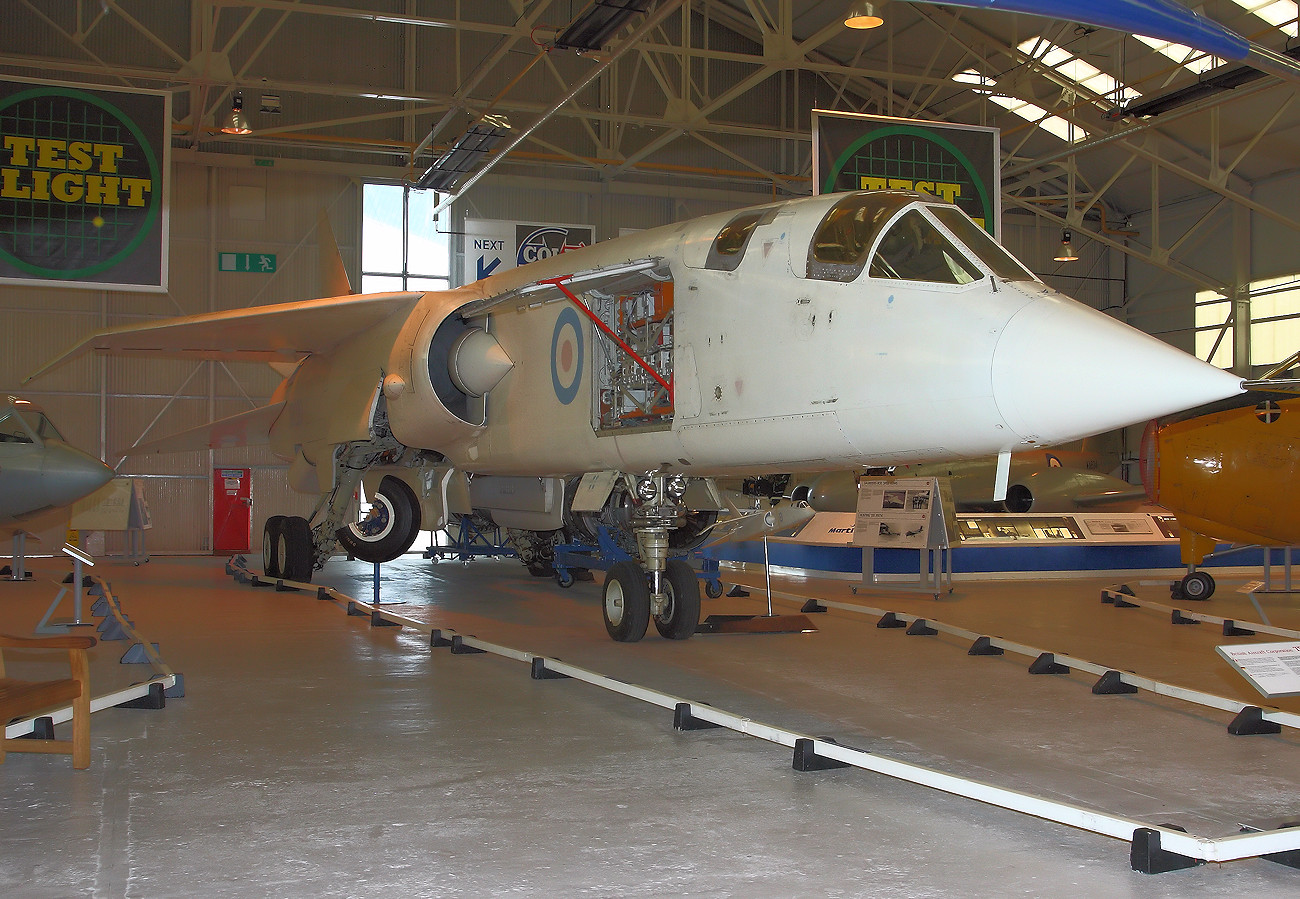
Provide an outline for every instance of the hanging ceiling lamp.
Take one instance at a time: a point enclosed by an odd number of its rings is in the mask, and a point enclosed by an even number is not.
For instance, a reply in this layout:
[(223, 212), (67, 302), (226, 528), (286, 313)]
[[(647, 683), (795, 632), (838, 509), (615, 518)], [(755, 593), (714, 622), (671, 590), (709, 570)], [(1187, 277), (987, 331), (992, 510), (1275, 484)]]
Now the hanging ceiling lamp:
[(870, 2), (855, 2), (850, 7), (844, 20), (845, 27), (862, 30), (878, 27), (883, 24), (883, 18), (876, 12), (875, 5)]
[(1072, 233), (1067, 229), (1062, 231), (1062, 238), (1060, 250), (1054, 258), (1055, 262), (1069, 262), (1076, 261), (1080, 258), (1072, 245)]
[(236, 92), (232, 100), (231, 109), (220, 129), (225, 134), (244, 135), (249, 134), (252, 130), (247, 118), (243, 111), (243, 103), (242, 92)]

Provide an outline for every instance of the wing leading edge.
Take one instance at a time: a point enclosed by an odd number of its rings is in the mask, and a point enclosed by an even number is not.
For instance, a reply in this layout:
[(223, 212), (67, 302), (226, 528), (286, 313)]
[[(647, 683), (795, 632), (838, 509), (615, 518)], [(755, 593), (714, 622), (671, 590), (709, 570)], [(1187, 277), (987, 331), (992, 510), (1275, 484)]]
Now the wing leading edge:
[(424, 293), (418, 292), (394, 292), (311, 300), (217, 312), (122, 326), (95, 332), (27, 377), (24, 384), (88, 352), (149, 355), (164, 358), (230, 361), (293, 362), (306, 355), (331, 352), (342, 340), (375, 326), (392, 315), (409, 313)]

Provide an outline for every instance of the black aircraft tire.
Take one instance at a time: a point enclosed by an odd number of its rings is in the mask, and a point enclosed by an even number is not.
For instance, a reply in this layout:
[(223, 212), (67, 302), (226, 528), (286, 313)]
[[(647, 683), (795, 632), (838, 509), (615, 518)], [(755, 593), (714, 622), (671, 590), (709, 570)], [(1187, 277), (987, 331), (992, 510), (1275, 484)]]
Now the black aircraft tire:
[(630, 561), (621, 561), (612, 566), (607, 573), (603, 590), (602, 611), (606, 629), (611, 638), (618, 642), (637, 642), (646, 634), (649, 621), (649, 588), (645, 573), (639, 565)]
[(279, 552), (280, 544), (280, 532), (286, 516), (276, 515), (268, 518), (264, 525), (262, 549), (264, 575), (268, 578), (277, 578), (281, 577), (283, 562)]
[(280, 576), (287, 580), (306, 583), (311, 582), (314, 566), (314, 542), (310, 526), (306, 519), (299, 516), (284, 518), (280, 530)]
[(694, 634), (698, 625), (701, 605), (699, 582), (693, 569), (682, 559), (670, 559), (667, 563), (664, 579), (669, 600), (662, 614), (654, 616), (655, 627), (663, 638), (675, 640), (686, 640)]
[(1211, 575), (1203, 570), (1187, 574), (1180, 583), (1182, 598), (1192, 601), (1199, 601), (1208, 600), (1214, 593), (1216, 584)]
[(401, 479), (385, 475), (373, 500), (372, 514), (367, 519), (347, 525), (336, 532), (339, 542), (350, 556), (368, 563), (385, 563), (398, 558), (410, 548), (420, 530), (421, 516), (419, 502), (413, 490)]

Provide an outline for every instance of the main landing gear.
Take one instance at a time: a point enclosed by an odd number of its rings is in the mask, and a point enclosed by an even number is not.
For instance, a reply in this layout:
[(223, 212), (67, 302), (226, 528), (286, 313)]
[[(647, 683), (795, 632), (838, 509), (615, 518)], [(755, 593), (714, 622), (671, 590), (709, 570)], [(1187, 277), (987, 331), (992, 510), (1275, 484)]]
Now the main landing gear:
[(1180, 581), (1171, 585), (1171, 593), (1175, 599), (1184, 599), (1194, 601), (1208, 600), (1213, 594), (1216, 588), (1216, 583), (1211, 575), (1203, 571), (1193, 571), (1184, 576)]
[(312, 530), (306, 519), (299, 516), (270, 516), (264, 525), (263, 544), (263, 567), (266, 577), (301, 582), (310, 582), (314, 566), (314, 548)]

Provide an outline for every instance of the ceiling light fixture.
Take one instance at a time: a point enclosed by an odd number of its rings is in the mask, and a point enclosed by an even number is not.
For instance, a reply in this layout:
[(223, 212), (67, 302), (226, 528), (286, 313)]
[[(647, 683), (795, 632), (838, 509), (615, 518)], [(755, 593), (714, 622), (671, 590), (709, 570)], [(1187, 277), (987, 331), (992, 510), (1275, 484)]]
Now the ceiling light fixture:
[(510, 133), (511, 126), (506, 116), (498, 114), (487, 114), (469, 127), (423, 174), (414, 185), (416, 189), (446, 192), (452, 191), (463, 178), (479, 165), (496, 144)]
[(1070, 230), (1066, 229), (1062, 233), (1061, 247), (1058, 253), (1053, 260), (1057, 262), (1069, 262), (1076, 261), (1080, 258), (1072, 245), (1072, 235)]
[(252, 130), (247, 118), (243, 111), (243, 101), (242, 92), (235, 92), (230, 111), (220, 129), (224, 134), (243, 135), (249, 134)]
[(844, 21), (845, 27), (862, 30), (874, 28), (881, 26), (885, 20), (876, 12), (874, 3), (869, 2), (856, 2), (850, 6)]

